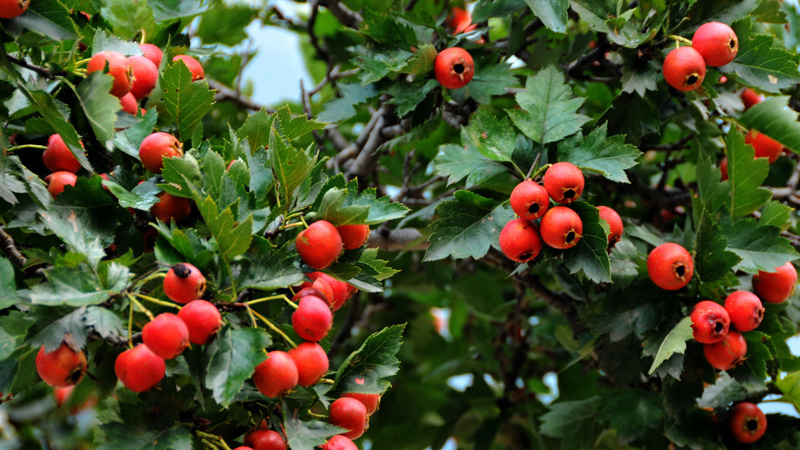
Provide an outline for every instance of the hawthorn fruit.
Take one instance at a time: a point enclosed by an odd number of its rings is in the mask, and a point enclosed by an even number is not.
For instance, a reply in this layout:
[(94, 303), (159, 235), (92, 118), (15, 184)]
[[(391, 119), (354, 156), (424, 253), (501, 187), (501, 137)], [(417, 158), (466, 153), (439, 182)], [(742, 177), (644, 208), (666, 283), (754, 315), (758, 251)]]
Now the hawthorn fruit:
[(702, 56), (698, 51), (691, 47), (680, 47), (671, 51), (666, 57), (663, 64), (662, 69), (663, 74), (666, 81), (672, 87), (681, 91), (691, 91), (696, 89), (702, 84), (706, 71), (706, 64)]
[(16, 17), (24, 13), (28, 8), (31, 0), (0, 0), (0, 18), (5, 19), (11, 19)]
[(340, 235), (343, 243), (344, 250), (354, 250), (363, 246), (367, 241), (370, 234), (370, 230), (368, 225), (341, 225), (336, 228)]
[(172, 221), (179, 222), (187, 218), (191, 212), (191, 205), (189, 199), (174, 196), (166, 192), (162, 192), (156, 196), (161, 200), (150, 208), (150, 212), (154, 217), (166, 223)]
[(195, 266), (187, 263), (180, 263), (171, 267), (164, 278), (163, 285), (163, 289), (166, 296), (178, 303), (185, 304), (201, 297), (205, 291), (206, 283), (205, 277), (202, 274)]
[(308, 387), (316, 383), (329, 369), (329, 359), (323, 348), (318, 344), (314, 342), (304, 342), (289, 351), (288, 354), (295, 363), (298, 373), (298, 384), (304, 387)]
[(114, 366), (116, 375), (126, 388), (134, 392), (140, 393), (148, 390), (154, 387), (164, 378), (166, 371), (166, 365), (164, 359), (154, 353), (144, 344), (140, 344), (133, 348), (125, 351), (116, 357)]
[(522, 218), (518, 218), (510, 221), (506, 224), (500, 234), (499, 239), (500, 246), (502, 251), (506, 257), (514, 261), (522, 263), (535, 259), (541, 251), (542, 247), (542, 240), (539, 232), (534, 225)]
[(219, 310), (212, 304), (206, 300), (198, 299), (190, 302), (180, 309), (177, 315), (186, 325), (189, 333), (189, 341), (193, 344), (204, 344), (222, 327), (222, 319)]
[(723, 66), (733, 61), (738, 52), (738, 39), (735, 33), (728, 25), (718, 22), (707, 22), (700, 26), (695, 32), (692, 39), (692, 48), (701, 54), (707, 66), (718, 67)]
[(542, 238), (549, 247), (559, 249), (568, 249), (573, 247), (578, 244), (582, 236), (583, 230), (583, 224), (578, 214), (570, 208), (562, 206), (557, 206), (548, 210), (541, 221), (540, 229)]
[(745, 137), (745, 143), (752, 145), (755, 150), (755, 158), (764, 157), (768, 158), (769, 163), (772, 164), (777, 160), (784, 148), (782, 144), (767, 136), (752, 129)]
[(521, 218), (530, 221), (537, 219), (545, 214), (549, 207), (549, 194), (545, 188), (532, 180), (525, 180), (517, 185), (513, 190), (510, 196), (510, 204), (515, 213)]
[(186, 55), (178, 55), (173, 58), (173, 61), (179, 61), (183, 63), (190, 70), (192, 77), (192, 82), (196, 81), (201, 80), (205, 77), (203, 68), (200, 62), (196, 59), (190, 56)]
[(64, 191), (65, 186), (75, 186), (78, 177), (73, 173), (65, 171), (57, 171), (45, 177), (44, 181), (48, 183), (47, 189), (54, 199)]
[(692, 258), (690, 253), (680, 245), (672, 243), (666, 243), (655, 248), (649, 255), (647, 261), (648, 272), (651, 280), (659, 287), (666, 290), (677, 290), (683, 288), (690, 282), (693, 275), (694, 269)]
[(544, 187), (550, 196), (556, 203), (567, 204), (579, 199), (584, 189), (585, 181), (582, 171), (574, 165), (568, 162), (558, 162), (547, 169), (543, 178)]
[(247, 435), (244, 441), (245, 445), (250, 447), (254, 450), (286, 450), (286, 443), (281, 435), (275, 431), (271, 430), (258, 430)]
[(332, 327), (333, 317), (330, 307), (324, 300), (314, 296), (306, 296), (301, 298), (297, 308), (292, 315), (292, 324), (295, 331), (300, 337), (308, 341), (316, 342), (326, 337)]
[(274, 398), (296, 387), (298, 383), (298, 369), (292, 358), (286, 352), (280, 351), (271, 351), (265, 361), (256, 366), (253, 376), (253, 380), (258, 390), (267, 397)]
[(457, 47), (452, 47), (441, 51), (436, 57), (434, 63), (434, 73), (437, 80), (443, 87), (450, 89), (459, 89), (467, 85), (473, 79), (475, 67), (472, 56), (464, 49)]
[(46, 167), (53, 172), (64, 171), (73, 173), (77, 173), (81, 167), (80, 163), (63, 140), (59, 134), (53, 134), (48, 139), (47, 148), (42, 154), (42, 160)]
[(366, 407), (367, 411), (367, 415), (370, 416), (375, 413), (378, 409), (381, 398), (381, 394), (370, 394), (350, 392), (348, 393), (344, 393), (341, 397), (346, 397), (353, 398), (361, 402)]
[(156, 68), (160, 67), (163, 56), (162, 50), (158, 47), (152, 44), (144, 43), (146, 44), (140, 44), (139, 47), (142, 52), (144, 57), (148, 59), (154, 64)]
[(51, 352), (45, 352), (45, 346), (41, 347), (36, 356), (35, 363), (37, 372), (44, 382), (53, 387), (61, 387), (72, 386), (76, 384), (82, 379), (87, 367), (87, 360), (84, 352), (80, 350), (76, 352), (63, 341), (60, 346), (55, 350)]
[(741, 332), (746, 332), (756, 329), (762, 322), (765, 310), (760, 299), (755, 294), (745, 291), (736, 291), (728, 295), (725, 300), (724, 307), (730, 317), (731, 322), (736, 329)]
[(731, 323), (731, 319), (727, 310), (718, 304), (712, 301), (702, 301), (696, 304), (691, 315), (693, 334), (693, 338), (698, 342), (706, 344), (711, 344), (719, 342), (727, 336)]
[(329, 423), (336, 426), (350, 430), (346, 433), (342, 435), (351, 439), (356, 439), (362, 436), (365, 430), (367, 421), (367, 410), (363, 403), (355, 399), (348, 397), (343, 397), (336, 400), (331, 404), (329, 412)]
[(160, 357), (166, 359), (172, 359), (181, 354), (189, 344), (189, 331), (186, 325), (180, 317), (171, 313), (161, 313), (143, 327), (142, 332), (142, 338), (145, 345), (154, 353)]
[(775, 272), (766, 272), (760, 271), (752, 277), (752, 284), (755, 294), (762, 300), (771, 303), (781, 303), (787, 300), (793, 294), (797, 281), (797, 272), (794, 266), (790, 261), (775, 269)]
[(296, 247), (299, 254), (304, 263), (316, 270), (321, 270), (326, 268), (332, 264), (343, 250), (343, 241), (337, 229), (329, 221), (321, 220), (310, 224), (308, 228), (299, 233), (296, 239)]
[(623, 233), (623, 223), (621, 218), (615, 210), (606, 206), (598, 206), (598, 210), (600, 219), (605, 221), (609, 224), (608, 245), (609, 249), (613, 248), (621, 238)]
[(704, 355), (706, 359), (715, 369), (727, 371), (741, 363), (743, 361), (747, 351), (747, 344), (742, 334), (737, 331), (731, 330), (721, 341), (711, 344), (704, 344)]
[(355, 443), (352, 442), (352, 440), (342, 435), (335, 435), (330, 438), (325, 444), (320, 447), (321, 450), (359, 450)]
[(160, 174), (163, 168), (163, 158), (176, 157), (180, 157), (183, 155), (182, 144), (175, 137), (168, 133), (162, 132), (156, 132), (146, 137), (142, 142), (139, 149), (139, 157), (144, 167), (152, 173)]
[(133, 84), (130, 94), (138, 100), (140, 100), (150, 95), (158, 80), (158, 67), (150, 59), (145, 56), (134, 55), (128, 58), (133, 74)]
[(747, 402), (736, 404), (729, 412), (728, 421), (728, 428), (734, 438), (741, 443), (749, 444), (757, 441), (765, 434), (767, 427), (767, 418), (757, 405)]
[(97, 71), (103, 72), (107, 66), (109, 75), (113, 76), (113, 82), (110, 93), (118, 98), (130, 92), (133, 84), (133, 73), (127, 58), (120, 53), (111, 51), (102, 51), (92, 56), (86, 67), (87, 74)]

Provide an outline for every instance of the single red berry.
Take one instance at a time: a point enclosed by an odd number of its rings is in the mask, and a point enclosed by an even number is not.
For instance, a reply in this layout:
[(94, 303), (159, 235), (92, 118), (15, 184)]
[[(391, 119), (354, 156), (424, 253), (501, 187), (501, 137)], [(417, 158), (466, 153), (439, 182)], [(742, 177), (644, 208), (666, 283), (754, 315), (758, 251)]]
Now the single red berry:
[(666, 243), (657, 247), (649, 254), (647, 262), (648, 272), (651, 279), (658, 287), (667, 290), (677, 290), (686, 286), (690, 281), (693, 275), (694, 268), (692, 258), (689, 252), (680, 245), (672, 243)]
[(608, 245), (609, 249), (614, 247), (617, 242), (621, 239), (623, 232), (623, 223), (621, 218), (615, 210), (606, 206), (598, 206), (598, 208), (600, 219), (605, 221), (609, 224)]
[(729, 370), (739, 364), (743, 361), (747, 351), (747, 344), (742, 334), (736, 331), (731, 330), (725, 338), (719, 342), (711, 344), (704, 344), (704, 354), (707, 360), (715, 369), (722, 370)]
[(193, 344), (204, 344), (222, 327), (222, 320), (220, 312), (214, 305), (207, 301), (200, 299), (191, 301), (180, 309), (177, 315), (186, 325), (189, 333), (189, 341)]
[(298, 374), (298, 384), (305, 387), (308, 387), (314, 384), (328, 371), (329, 365), (329, 360), (327, 355), (323, 348), (318, 344), (314, 342), (305, 342), (300, 344), (295, 348), (291, 349), (288, 353), (297, 366)]
[(691, 91), (696, 89), (702, 84), (706, 71), (706, 64), (702, 56), (698, 51), (691, 47), (681, 47), (671, 51), (666, 57), (663, 64), (662, 69), (663, 74), (666, 81), (672, 87), (681, 91)]
[(541, 252), (542, 246), (542, 240), (539, 231), (537, 231), (534, 225), (522, 218), (518, 218), (510, 221), (506, 224), (500, 234), (499, 239), (500, 247), (506, 257), (514, 261), (523, 263), (534, 259)]
[(120, 102), (122, 111), (132, 115), (136, 116), (139, 110), (139, 106), (137, 100), (130, 92), (120, 97)]
[(724, 84), (727, 83), (728, 80), (726, 76), (722, 75), (724, 76), (720, 76), (719, 80), (718, 80), (720, 84)]
[(515, 213), (521, 218), (530, 221), (537, 219), (545, 214), (549, 207), (549, 196), (547, 190), (539, 184), (531, 180), (525, 180), (517, 185), (513, 190), (510, 197), (510, 204)]
[(582, 236), (583, 230), (582, 222), (578, 214), (568, 207), (560, 206), (549, 209), (541, 221), (540, 229), (542, 238), (549, 247), (559, 249), (566, 249), (574, 247), (580, 240)]
[(343, 397), (353, 398), (361, 402), (365, 406), (367, 410), (367, 414), (370, 416), (375, 413), (378, 409), (381, 398), (381, 394), (372, 394), (356, 393), (352, 392), (350, 393), (344, 393)]
[(771, 303), (781, 303), (787, 300), (793, 294), (797, 280), (797, 272), (794, 266), (790, 261), (785, 264), (775, 269), (775, 272), (765, 272), (761, 271), (752, 277), (752, 284), (755, 294), (762, 300)]
[[(311, 283), (305, 282), (301, 285), (301, 289), (309, 287), (313, 287), (317, 280), (323, 280), (329, 285), (332, 291), (332, 297), (328, 298), (330, 306), (334, 312), (341, 308), (351, 296), (353, 291), (351, 291), (349, 283), (337, 280), (330, 276), (321, 272), (313, 272), (306, 275), (313, 281)], [(324, 289), (322, 289), (315, 287), (324, 293)]]
[(232, 450), (256, 450), (252, 448), (247, 446), (240, 446), (234, 449)]
[(763, 97), (751, 89), (750, 88), (746, 88), (742, 91), (741, 96), (744, 106), (744, 110), (747, 111), (751, 107), (759, 103), (763, 100)]
[(110, 92), (114, 96), (121, 97), (131, 91), (133, 81), (133, 77), (131, 68), (127, 58), (120, 53), (111, 51), (102, 51), (92, 56), (87, 65), (86, 72), (88, 74), (97, 71), (103, 72), (108, 65), (108, 72), (114, 79)]
[(330, 437), (326, 444), (323, 445), (319, 448), (322, 450), (359, 450), (355, 443), (352, 442), (352, 440), (342, 435), (337, 435)]
[(27, 9), (31, 0), (0, 0), (0, 18), (5, 19), (11, 19), (16, 17), (24, 13)]
[(691, 315), (693, 334), (693, 338), (700, 343), (711, 344), (722, 341), (728, 334), (731, 321), (729, 314), (725, 308), (715, 302), (706, 300), (696, 304)]
[(244, 443), (245, 445), (250, 447), (254, 450), (286, 450), (286, 444), (282, 436), (277, 432), (270, 430), (258, 430), (251, 433), (245, 438)]
[(725, 181), (729, 179), (728, 168), (728, 162), (727, 157), (726, 157), (722, 159), (720, 163), (721, 181)]
[(149, 95), (156, 84), (158, 79), (158, 67), (149, 59), (145, 56), (134, 55), (128, 58), (133, 74), (133, 83), (131, 93), (137, 100), (141, 100)]
[(329, 332), (332, 326), (333, 316), (329, 305), (321, 299), (313, 296), (307, 296), (300, 299), (298, 307), (292, 315), (292, 324), (295, 331), (301, 338), (309, 341), (316, 342), (324, 338)]
[(319, 278), (311, 284), (311, 288), (317, 291), (322, 294), (321, 298), (327, 302), (332, 307), (332, 300), (334, 297), (334, 293), (333, 289), (325, 279)]
[(168, 133), (160, 132), (156, 132), (146, 137), (142, 142), (139, 149), (139, 157), (144, 167), (148, 170), (154, 173), (160, 174), (163, 167), (163, 158), (176, 157), (180, 157), (183, 155), (182, 144), (175, 137)]
[(187, 55), (178, 55), (173, 58), (173, 61), (180, 61), (184, 63), (190, 71), (192, 75), (192, 80), (193, 82), (204, 78), (204, 71), (202, 66), (199, 61), (192, 57)]
[(44, 181), (48, 183), (48, 190), (53, 198), (55, 198), (64, 191), (65, 186), (75, 186), (77, 180), (77, 176), (71, 172), (63, 171), (57, 171), (45, 177)]
[(63, 171), (76, 173), (80, 170), (81, 166), (78, 160), (68, 147), (59, 134), (54, 134), (49, 137), (46, 150), (42, 154), (42, 158), (46, 167), (53, 172)]
[(148, 390), (155, 386), (164, 378), (166, 370), (165, 360), (155, 354), (145, 344), (141, 344), (118, 355), (115, 361), (115, 373), (124, 386), (134, 392), (140, 393)]
[(152, 206), (150, 210), (151, 214), (156, 218), (166, 223), (172, 221), (179, 222), (187, 218), (191, 212), (191, 205), (188, 199), (174, 196), (165, 192), (157, 195), (160, 201)]
[(434, 71), (437, 81), (446, 88), (451, 89), (458, 89), (467, 85), (473, 77), (475, 69), (473, 59), (467, 51), (458, 47), (451, 47), (440, 52), (437, 56), (434, 62)]
[(296, 247), (299, 254), (304, 263), (317, 270), (321, 270), (326, 268), (332, 264), (343, 250), (343, 241), (337, 229), (329, 222), (324, 220), (320, 220), (309, 225), (308, 228), (299, 233), (296, 239)]
[(765, 434), (767, 427), (767, 418), (757, 405), (748, 402), (744, 402), (736, 405), (729, 411), (728, 424), (729, 429), (734, 438), (739, 442), (748, 444), (753, 443), (760, 439)]
[(140, 44), (139, 47), (143, 54), (143, 56), (150, 60), (156, 67), (156, 68), (160, 67), (163, 56), (162, 50), (158, 47), (152, 44)]
[(473, 30), (477, 27), (472, 21), (470, 12), (460, 7), (452, 7), (451, 14), (447, 21), (447, 25), (454, 35)]
[(87, 367), (87, 361), (84, 352), (80, 350), (76, 352), (72, 349), (64, 342), (55, 350), (47, 353), (44, 346), (41, 347), (37, 354), (35, 362), (37, 372), (44, 382), (51, 386), (58, 387), (72, 386), (78, 383), (82, 379)]
[(767, 136), (752, 129), (745, 137), (745, 143), (753, 146), (755, 150), (755, 157), (767, 157), (770, 164), (775, 163), (783, 150), (783, 145)]
[(268, 354), (267, 359), (256, 367), (253, 377), (253, 381), (260, 392), (267, 397), (274, 398), (296, 387), (298, 383), (298, 370), (296, 365), (292, 359), (287, 353), (280, 351), (273, 351)]
[(544, 186), (551, 198), (558, 203), (567, 204), (577, 200), (581, 195), (583, 191), (585, 183), (584, 177), (581, 170), (574, 165), (568, 162), (561, 162), (552, 165), (546, 172), (543, 178)]
[(143, 327), (142, 332), (142, 338), (145, 345), (154, 353), (158, 356), (165, 359), (172, 359), (181, 354), (185, 348), (189, 345), (189, 331), (186, 325), (177, 315), (170, 313), (161, 313)]
[(340, 235), (342, 240), (344, 249), (347, 250), (354, 250), (360, 248), (367, 240), (369, 238), (370, 230), (368, 225), (341, 225), (336, 228)]
[(163, 289), (166, 296), (178, 303), (185, 304), (201, 297), (205, 291), (206, 285), (206, 280), (200, 271), (193, 265), (186, 263), (179, 263), (171, 267), (165, 277), (163, 283)]
[(365, 430), (367, 421), (367, 410), (363, 403), (355, 399), (347, 397), (343, 397), (336, 400), (331, 404), (329, 412), (329, 423), (351, 431), (342, 434), (347, 438), (356, 439), (362, 436)]
[(738, 51), (738, 39), (735, 33), (728, 25), (718, 22), (707, 22), (699, 27), (694, 34), (692, 40), (692, 46), (697, 52), (701, 54), (707, 66), (716, 67), (723, 66), (733, 61)]
[(757, 328), (762, 321), (765, 310), (760, 299), (755, 294), (745, 291), (736, 291), (727, 296), (724, 306), (730, 317), (731, 322), (736, 329), (741, 332), (751, 331)]
[[(73, 386), (59, 387), (54, 388), (53, 392), (57, 405), (61, 407), (68, 402), (71, 395), (75, 387), (74, 384)], [(91, 395), (80, 404), (70, 410), (71, 413), (75, 413), (82, 410), (94, 407), (97, 403), (97, 398), (95, 395)]]

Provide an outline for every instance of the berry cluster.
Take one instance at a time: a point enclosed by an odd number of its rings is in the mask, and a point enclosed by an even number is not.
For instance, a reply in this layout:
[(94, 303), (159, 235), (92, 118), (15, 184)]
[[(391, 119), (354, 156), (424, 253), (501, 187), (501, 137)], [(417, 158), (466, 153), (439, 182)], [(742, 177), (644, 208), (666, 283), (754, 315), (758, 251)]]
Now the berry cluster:
[(738, 37), (728, 25), (717, 22), (708, 22), (699, 27), (696, 31), (691, 41), (691, 47), (680, 47), (670, 52), (665, 58), (662, 69), (665, 80), (670, 86), (681, 91), (692, 91), (701, 86), (706, 73), (706, 66), (717, 67), (723, 66), (733, 61), (738, 51)]

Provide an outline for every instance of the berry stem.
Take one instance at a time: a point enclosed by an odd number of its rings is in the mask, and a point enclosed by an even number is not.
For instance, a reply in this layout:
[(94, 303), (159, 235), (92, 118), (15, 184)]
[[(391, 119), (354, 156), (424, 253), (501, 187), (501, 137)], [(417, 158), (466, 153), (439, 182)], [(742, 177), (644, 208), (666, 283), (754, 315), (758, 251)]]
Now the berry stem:
[(140, 45), (146, 43), (146, 30), (143, 28), (142, 28), (138, 31), (142, 34), (141, 35), (139, 43)]
[(179, 309), (180, 311), (181, 306), (168, 302), (156, 299), (149, 296), (134, 292), (133, 295), (134, 295), (142, 299), (150, 302), (156, 304), (163, 306)]
[(279, 295), (272, 296), (256, 299), (244, 303), (247, 305), (252, 305), (263, 302), (279, 299), (281, 299), (285, 301), (291, 306), (295, 309), (297, 309), (298, 305), (290, 300), (286, 295), (281, 294)]
[(77, 67), (85, 65), (91, 60), (91, 58), (87, 58), (85, 59), (79, 60), (74, 63), (75, 67)]
[(270, 321), (263, 316), (257, 312), (252, 310), (248, 304), (247, 309), (265, 324), (269, 328), (273, 331), (278, 334), (289, 344), (295, 349), (298, 345), (290, 339), (287, 335)]
[(304, 217), (301, 216), (300, 219), (304, 227), (305, 228), (307, 229), (308, 228), (308, 224), (305, 222)]
[(676, 41), (676, 43), (681, 43), (689, 45), (693, 44), (692, 43), (692, 41), (688, 39), (681, 36), (675, 35), (669, 35), (668, 38), (669, 39)]
[(328, 418), (328, 416), (314, 413), (312, 411), (308, 411), (308, 415), (315, 418), (327, 420)]
[(133, 313), (133, 307), (134, 305), (132, 301), (130, 301), (133, 297), (129, 295), (129, 318), (127, 332), (127, 336), (128, 344), (129, 348), (133, 349), (134, 347), (133, 343), (132, 338)]
[(214, 442), (217, 444), (210, 444), (218, 448), (217, 445), (225, 450), (231, 450), (224, 440), (219, 436), (208, 433), (203, 432), (198, 430), (196, 434), (202, 438), (202, 440), (209, 443)]
[(331, 385), (335, 384), (335, 381), (333, 380), (322, 378), (317, 382), (319, 382), (324, 384), (328, 384)]
[(148, 317), (151, 321), (154, 320), (154, 315), (143, 305), (137, 300), (136, 300), (134, 296), (129, 294), (128, 296), (130, 301), (134, 304), (140, 309), (141, 309), (144, 314), (148, 316)]
[(538, 177), (543, 173), (550, 167), (553, 165), (551, 164), (546, 164), (540, 168), (534, 173), (532, 178), (534, 179)]
[(36, 149), (45, 150), (48, 148), (45, 146), (33, 144), (25, 144), (23, 145), (19, 145), (7, 148), (6, 151), (11, 152), (22, 149)]
[(299, 226), (303, 226), (306, 225), (302, 222), (298, 222), (286, 225), (285, 225), (280, 228), (280, 230), (284, 230), (297, 227)]
[(536, 167), (537, 166), (541, 156), (541, 151), (540, 151), (535, 158), (535, 159), (530, 168), (526, 176), (525, 175), (525, 180), (530, 179), (531, 179), (531, 175), (534, 171)]

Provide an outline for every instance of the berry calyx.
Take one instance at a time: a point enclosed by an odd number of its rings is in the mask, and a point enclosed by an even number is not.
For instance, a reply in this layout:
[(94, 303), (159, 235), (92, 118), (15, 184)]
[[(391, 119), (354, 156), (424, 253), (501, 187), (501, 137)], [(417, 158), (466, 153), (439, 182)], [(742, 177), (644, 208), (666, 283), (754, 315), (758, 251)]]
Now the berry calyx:
[(797, 272), (794, 266), (790, 261), (785, 264), (775, 269), (775, 272), (765, 272), (761, 271), (752, 277), (752, 284), (755, 294), (762, 300), (771, 303), (781, 303), (787, 300), (793, 294), (797, 279)]
[(247, 435), (244, 441), (245, 445), (250, 447), (254, 450), (286, 450), (286, 444), (282, 436), (274, 430), (258, 430)]
[(165, 360), (155, 354), (145, 344), (141, 344), (118, 355), (115, 361), (115, 373), (124, 386), (130, 390), (138, 393), (146, 391), (154, 387), (164, 378), (166, 369)]
[(666, 290), (677, 290), (683, 288), (690, 282), (693, 275), (694, 268), (692, 258), (688, 251), (680, 245), (672, 243), (666, 243), (657, 247), (649, 254), (647, 262), (648, 271), (650, 279), (659, 287)]
[(331, 404), (329, 414), (329, 423), (336, 426), (349, 430), (350, 431), (341, 435), (351, 439), (356, 439), (362, 436), (365, 430), (367, 421), (367, 411), (365, 406), (359, 401), (355, 399), (347, 397), (343, 397), (336, 400)]
[(532, 260), (541, 252), (542, 246), (542, 240), (539, 231), (537, 231), (534, 225), (522, 218), (518, 218), (510, 221), (506, 224), (500, 234), (499, 239), (500, 246), (502, 251), (506, 257), (514, 261), (522, 263)]
[(755, 294), (745, 291), (736, 291), (727, 296), (724, 306), (730, 317), (731, 322), (736, 329), (741, 332), (751, 331), (757, 328), (762, 321), (765, 310), (760, 299)]
[(746, 111), (751, 107), (759, 103), (763, 100), (762, 96), (757, 93), (750, 88), (746, 88), (742, 91), (741, 96), (744, 106), (744, 111)]
[(133, 77), (131, 68), (127, 58), (120, 53), (111, 51), (102, 51), (92, 56), (86, 67), (87, 74), (97, 71), (103, 72), (108, 65), (108, 74), (114, 78), (110, 93), (115, 96), (121, 97), (131, 91), (133, 83)]
[(139, 157), (144, 167), (152, 173), (160, 174), (163, 167), (163, 158), (176, 157), (180, 157), (183, 155), (182, 144), (175, 137), (168, 133), (162, 132), (156, 132), (146, 137), (142, 142), (139, 149)]
[(203, 79), (204, 77), (204, 70), (202, 66), (199, 61), (192, 57), (187, 55), (178, 55), (173, 58), (173, 61), (180, 61), (184, 63), (190, 71), (192, 75), (192, 82)]
[(78, 383), (82, 379), (87, 367), (87, 361), (84, 352), (80, 350), (76, 352), (63, 341), (60, 346), (55, 350), (50, 352), (45, 352), (45, 346), (41, 347), (36, 356), (35, 363), (37, 372), (44, 382), (51, 386), (58, 387), (72, 386)]
[(329, 359), (323, 348), (319, 344), (312, 342), (305, 342), (287, 352), (295, 363), (298, 373), (298, 384), (304, 387), (308, 387), (314, 384), (328, 371), (329, 365)]
[(510, 204), (515, 213), (521, 218), (530, 221), (537, 219), (545, 214), (549, 207), (549, 195), (546, 189), (539, 184), (531, 180), (525, 180), (517, 185), (513, 190), (510, 196)]
[(197, 299), (190, 302), (180, 309), (177, 315), (185, 324), (189, 333), (189, 341), (193, 344), (204, 344), (222, 327), (222, 320), (220, 312), (214, 305), (207, 301), (201, 299)]
[(578, 244), (582, 236), (583, 230), (582, 222), (578, 214), (568, 207), (560, 206), (549, 209), (541, 221), (540, 229), (542, 238), (549, 247), (559, 249), (568, 249), (573, 247)]
[(173, 221), (179, 222), (187, 218), (191, 212), (191, 206), (188, 199), (174, 196), (165, 192), (156, 195), (161, 200), (152, 206), (150, 210), (151, 214), (156, 218), (166, 223)]
[(467, 51), (458, 47), (452, 47), (441, 51), (437, 56), (434, 62), (434, 71), (437, 81), (444, 87), (450, 89), (458, 89), (464, 87), (470, 82), (474, 75), (474, 64), (473, 59)]
[(598, 206), (598, 208), (600, 219), (605, 221), (609, 224), (608, 245), (609, 249), (613, 248), (617, 242), (621, 239), (623, 232), (623, 223), (621, 218), (615, 210), (606, 206)]
[(752, 129), (745, 137), (745, 143), (753, 146), (755, 150), (755, 157), (767, 157), (770, 164), (775, 163), (783, 150), (783, 145), (767, 136)]
[(181, 354), (189, 344), (189, 331), (186, 325), (177, 315), (170, 313), (162, 313), (144, 326), (142, 330), (142, 338), (145, 345), (154, 353), (158, 356), (165, 359), (171, 359)]
[(344, 393), (343, 397), (353, 398), (361, 402), (366, 407), (367, 411), (367, 415), (370, 416), (378, 410), (381, 397), (380, 394), (371, 394), (357, 393), (352, 392), (348, 393)]
[(343, 250), (343, 241), (337, 229), (329, 221), (321, 220), (310, 224), (308, 228), (299, 233), (296, 239), (296, 247), (299, 254), (304, 263), (317, 270), (321, 270), (326, 268), (332, 264)]
[(120, 102), (122, 111), (132, 115), (136, 116), (139, 110), (139, 106), (137, 100), (130, 92), (120, 97)]
[(135, 55), (128, 58), (129, 63), (131, 67), (133, 75), (133, 84), (130, 92), (138, 101), (150, 95), (158, 80), (158, 67), (150, 59), (145, 56)]
[(767, 418), (757, 405), (748, 402), (744, 402), (736, 405), (730, 410), (728, 420), (728, 427), (735, 440), (745, 444), (753, 443), (760, 439), (765, 433), (767, 428)]
[(295, 331), (300, 337), (308, 341), (316, 342), (324, 338), (329, 332), (332, 326), (333, 316), (329, 305), (321, 299), (313, 296), (307, 296), (300, 299), (298, 307), (292, 315), (292, 324)]
[(163, 57), (163, 53), (161, 49), (153, 44), (140, 44), (139, 47), (142, 52), (144, 57), (150, 60), (156, 67), (156, 68), (160, 67)]
[(275, 398), (297, 386), (298, 382), (298, 370), (296, 365), (290, 356), (286, 353), (282, 351), (273, 351), (268, 353), (268, 358), (256, 367), (253, 376), (253, 381), (260, 392), (266, 397)]
[(44, 181), (48, 183), (47, 189), (53, 198), (55, 198), (64, 191), (65, 186), (75, 186), (78, 177), (73, 173), (65, 171), (57, 171), (45, 177)]
[(342, 240), (344, 249), (347, 250), (354, 250), (360, 248), (367, 240), (369, 238), (370, 230), (368, 225), (341, 225), (336, 228), (340, 235)]
[(173, 266), (167, 273), (163, 282), (163, 289), (166, 296), (178, 303), (185, 304), (201, 297), (205, 291), (206, 281), (201, 272), (193, 265), (186, 263), (180, 263)]
[(330, 438), (325, 444), (320, 447), (321, 450), (359, 450), (355, 443), (352, 442), (352, 440), (342, 435), (335, 435)]
[(693, 334), (693, 338), (700, 343), (711, 344), (722, 341), (728, 335), (731, 320), (727, 310), (720, 305), (712, 301), (706, 300), (696, 304), (691, 315)]
[(691, 91), (696, 89), (702, 84), (706, 71), (706, 64), (702, 56), (698, 51), (691, 47), (681, 47), (671, 51), (666, 57), (663, 64), (662, 69), (663, 74), (666, 81), (672, 87), (681, 91)]
[(42, 154), (42, 159), (46, 167), (53, 172), (64, 171), (76, 173), (80, 170), (81, 166), (78, 160), (68, 147), (59, 134), (53, 134), (48, 139), (47, 149)]
[(552, 165), (546, 172), (543, 178), (544, 186), (551, 198), (558, 203), (567, 204), (577, 200), (581, 195), (583, 191), (585, 183), (584, 177), (581, 170), (574, 165), (568, 162), (561, 162)]
[(0, 18), (5, 19), (9, 19), (14, 18), (24, 13), (27, 9), (30, 3), (30, 0), (0, 0)]
[(731, 330), (722, 340), (716, 343), (704, 345), (704, 355), (706, 359), (715, 369), (722, 370), (729, 370), (739, 364), (743, 361), (747, 351), (747, 344), (742, 334), (737, 331)]
[(701, 54), (707, 66), (716, 67), (723, 66), (733, 61), (738, 51), (738, 39), (735, 33), (728, 25), (718, 22), (707, 22), (699, 27), (694, 34), (692, 40), (692, 48)]

